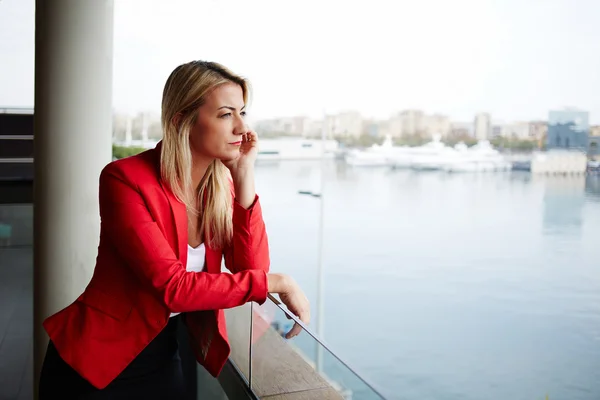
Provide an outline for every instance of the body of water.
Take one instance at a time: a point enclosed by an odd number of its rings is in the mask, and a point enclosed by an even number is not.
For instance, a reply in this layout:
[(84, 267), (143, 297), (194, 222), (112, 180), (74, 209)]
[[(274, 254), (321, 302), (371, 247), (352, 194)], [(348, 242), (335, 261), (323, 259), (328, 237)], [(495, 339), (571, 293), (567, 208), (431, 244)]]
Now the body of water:
[(320, 201), (324, 200), (324, 338), (334, 351), (371, 381), (390, 399), (447, 400), (506, 399), (595, 400), (600, 398), (600, 179), (588, 177), (534, 177), (527, 174), (453, 174), (352, 168), (337, 162), (327, 163), (323, 199), (298, 194), (299, 189), (320, 192), (320, 164), (316, 162), (284, 162), (257, 166), (257, 185), (268, 230), (272, 256), (272, 271), (290, 273), (305, 289), (313, 307), (312, 328), (316, 330), (317, 276)]

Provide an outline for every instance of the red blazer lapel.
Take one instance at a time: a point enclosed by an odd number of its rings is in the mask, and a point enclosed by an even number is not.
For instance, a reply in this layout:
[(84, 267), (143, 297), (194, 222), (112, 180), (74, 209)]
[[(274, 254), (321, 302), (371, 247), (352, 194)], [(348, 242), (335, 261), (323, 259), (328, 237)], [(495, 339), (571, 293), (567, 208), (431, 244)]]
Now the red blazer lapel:
[(186, 206), (178, 200), (169, 188), (165, 184), (161, 182), (161, 185), (169, 201), (173, 218), (173, 221), (176, 228), (177, 236), (177, 255), (184, 266), (187, 265), (188, 227)]
[(162, 143), (162, 141), (157, 144), (155, 150), (157, 153), (156, 159), (158, 164), (160, 185), (168, 199), (170, 206), (173, 222), (173, 226), (175, 227), (177, 243), (176, 253), (179, 259), (185, 267), (187, 263), (188, 228), (187, 213), (185, 204), (179, 201), (165, 182), (164, 183), (160, 177), (160, 158)]

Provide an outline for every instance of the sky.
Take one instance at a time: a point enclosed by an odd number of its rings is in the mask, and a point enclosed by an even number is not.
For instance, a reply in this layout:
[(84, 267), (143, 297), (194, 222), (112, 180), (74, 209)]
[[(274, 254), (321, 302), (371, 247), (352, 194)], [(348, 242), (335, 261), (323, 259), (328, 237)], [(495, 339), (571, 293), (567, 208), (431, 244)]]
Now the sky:
[[(114, 37), (113, 103), (115, 111), (134, 114), (141, 111), (159, 111), (163, 85), (170, 72), (179, 64), (196, 59), (217, 61), (252, 81), (253, 99), (250, 110), (253, 119), (301, 115), (318, 118), (324, 114), (355, 109), (366, 117), (385, 118), (402, 109), (421, 109), (428, 113), (442, 113), (457, 121), (472, 121), (475, 113), (488, 111), (494, 120), (504, 122), (547, 118), (548, 110), (572, 107), (589, 110), (591, 123), (600, 124), (600, 30), (596, 27), (600, 14), (600, 0), (371, 0), (367, 1), (307, 0), (296, 2), (276, 0), (169, 0), (114, 0)], [(34, 0), (0, 0), (0, 106), (33, 106)]]

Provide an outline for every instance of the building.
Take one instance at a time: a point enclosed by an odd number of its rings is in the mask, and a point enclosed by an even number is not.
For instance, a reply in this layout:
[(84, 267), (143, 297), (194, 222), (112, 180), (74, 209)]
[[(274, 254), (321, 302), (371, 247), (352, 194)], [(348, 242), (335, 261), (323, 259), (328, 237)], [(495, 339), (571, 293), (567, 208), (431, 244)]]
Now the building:
[(501, 136), (509, 139), (522, 140), (530, 140), (530, 122), (514, 122), (513, 123), (507, 124), (502, 125)]
[(501, 124), (495, 124), (494, 126), (493, 124), (491, 129), (492, 135), (492, 139), (503, 136), (502, 135), (503, 129), (503, 125)]
[(375, 137), (385, 137), (388, 133), (388, 129), (389, 123), (387, 120), (383, 121), (374, 119), (365, 119), (363, 122), (363, 135)]
[(474, 124), (469, 122), (455, 122), (457, 121), (451, 123), (450, 130), (450, 136), (456, 138), (462, 138), (462, 139), (466, 138), (473, 137), (474, 131)]
[(560, 148), (567, 149), (577, 149), (587, 151), (589, 146), (589, 113), (586, 111), (570, 109), (550, 111), (548, 120), (547, 149), (556, 149)]
[(590, 136), (589, 139), (588, 148), (588, 152), (589, 156), (593, 157), (596, 159), (600, 159), (600, 136)]
[(363, 132), (363, 118), (359, 112), (355, 111), (346, 111), (336, 114), (327, 116), (328, 122), (328, 127), (330, 128), (333, 137), (360, 137)]
[(451, 123), (449, 117), (444, 115), (436, 114), (428, 115), (423, 118), (423, 123), (422, 125), (424, 133), (428, 135), (439, 135), (443, 138), (449, 137), (451, 130)]
[(548, 123), (545, 121), (531, 121), (529, 124), (529, 135), (530, 139), (540, 142), (546, 138), (548, 129)]
[(492, 134), (491, 122), (491, 118), (490, 114), (486, 113), (480, 113), (475, 116), (474, 123), (474, 135), (477, 140), (486, 140), (491, 138)]
[(424, 127), (424, 122), (425, 116), (422, 110), (404, 110), (392, 116), (389, 121), (389, 133), (394, 137), (410, 136), (415, 135), (425, 134)]
[(262, 134), (269, 136), (310, 136), (309, 129), (309, 118), (302, 116), (296, 116), (294, 117), (287, 117), (256, 121), (254, 127), (260, 136)]

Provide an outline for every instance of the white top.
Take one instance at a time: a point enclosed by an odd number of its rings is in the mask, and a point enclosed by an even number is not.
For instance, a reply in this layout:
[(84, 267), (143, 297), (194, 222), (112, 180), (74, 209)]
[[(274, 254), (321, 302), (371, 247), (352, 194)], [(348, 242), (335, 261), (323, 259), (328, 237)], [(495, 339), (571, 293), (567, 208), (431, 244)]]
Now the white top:
[[(205, 268), (205, 257), (206, 251), (204, 243), (201, 243), (198, 247), (194, 248), (188, 244), (187, 260), (186, 269), (188, 271), (198, 272), (202, 272)], [(170, 317), (178, 315), (178, 311), (177, 313), (171, 313)]]

